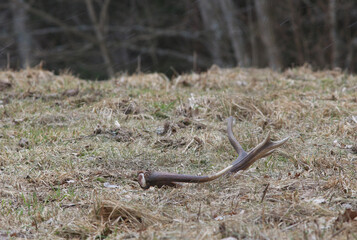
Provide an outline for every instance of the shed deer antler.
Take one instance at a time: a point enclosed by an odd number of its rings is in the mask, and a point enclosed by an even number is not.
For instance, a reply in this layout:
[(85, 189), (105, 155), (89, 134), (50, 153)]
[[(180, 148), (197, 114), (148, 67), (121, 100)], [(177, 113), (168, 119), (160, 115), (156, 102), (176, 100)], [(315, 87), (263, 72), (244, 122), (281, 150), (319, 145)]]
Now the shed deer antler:
[(182, 174), (160, 172), (150, 171), (142, 171), (138, 173), (138, 181), (140, 185), (143, 189), (147, 189), (152, 186), (156, 186), (160, 187), (165, 185), (168, 186), (176, 186), (178, 182), (195, 183), (200, 183), (212, 181), (218, 178), (227, 173), (235, 173), (241, 170), (245, 170), (255, 162), (259, 159), (267, 156), (274, 152), (276, 148), (284, 144), (289, 138), (289, 137), (279, 141), (271, 141), (269, 133), (264, 141), (259, 144), (249, 152), (244, 151), (242, 147), (233, 135), (232, 126), (233, 121), (233, 117), (228, 117), (228, 124), (227, 128), (229, 141), (239, 156), (231, 165), (220, 171), (212, 175), (206, 176), (198, 176)]

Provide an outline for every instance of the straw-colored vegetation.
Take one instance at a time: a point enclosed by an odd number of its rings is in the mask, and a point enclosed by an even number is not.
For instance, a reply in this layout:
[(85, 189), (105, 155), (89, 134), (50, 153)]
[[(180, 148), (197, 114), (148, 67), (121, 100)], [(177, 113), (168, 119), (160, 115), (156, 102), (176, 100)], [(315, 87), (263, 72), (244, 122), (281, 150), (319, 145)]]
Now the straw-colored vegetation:
[[(240, 239), (357, 239), (357, 233), (357, 195), (357, 77), (336, 70), (315, 72), (306, 66), (279, 73), (268, 70), (246, 69), (220, 69), (214, 66), (207, 73), (182, 75), (171, 79), (159, 74), (123, 75), (106, 82), (88, 82), (64, 73), (58, 76), (46, 71), (33, 69), (19, 72), (0, 71), (0, 239), (14, 238), (53, 239), (57, 238), (178, 239), (217, 239), (229, 237)], [(290, 136), (290, 140), (273, 155), (258, 161), (247, 171), (235, 176), (227, 176), (206, 184), (187, 184), (180, 188), (153, 188), (143, 191), (136, 181), (137, 171), (148, 169), (171, 172), (195, 174), (208, 174), (224, 168), (234, 161), (236, 155), (227, 138), (225, 119), (231, 115), (235, 117), (234, 134), (246, 150), (255, 147), (270, 131), (274, 140)]]

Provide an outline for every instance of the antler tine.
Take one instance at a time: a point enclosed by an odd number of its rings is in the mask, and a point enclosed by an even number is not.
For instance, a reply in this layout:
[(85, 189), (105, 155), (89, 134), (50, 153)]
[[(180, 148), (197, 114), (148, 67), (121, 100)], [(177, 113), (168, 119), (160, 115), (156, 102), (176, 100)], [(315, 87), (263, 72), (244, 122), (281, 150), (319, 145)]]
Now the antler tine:
[(269, 155), (275, 151), (275, 149), (284, 144), (289, 138), (289, 137), (286, 138), (279, 141), (271, 141), (270, 137), (270, 133), (269, 132), (267, 136), (263, 141), (250, 151), (248, 153), (243, 159), (239, 159), (239, 158), (234, 162), (230, 171), (231, 173), (235, 173), (239, 171), (240, 170), (245, 170), (250, 166), (256, 161), (261, 158), (265, 157)]
[(238, 154), (240, 159), (245, 157), (248, 154), (244, 150), (240, 144), (236, 139), (233, 134), (232, 127), (233, 122), (233, 118), (231, 115), (227, 120), (228, 124), (227, 125), (228, 138), (231, 144), (235, 150)]

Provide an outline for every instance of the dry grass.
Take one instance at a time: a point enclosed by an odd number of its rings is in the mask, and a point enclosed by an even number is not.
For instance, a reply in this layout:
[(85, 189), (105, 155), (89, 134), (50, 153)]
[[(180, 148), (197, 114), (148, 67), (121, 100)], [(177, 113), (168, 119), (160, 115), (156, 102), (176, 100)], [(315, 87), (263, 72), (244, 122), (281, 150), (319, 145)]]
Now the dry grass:
[[(228, 237), (240, 239), (356, 239), (357, 186), (357, 77), (336, 70), (315, 72), (306, 66), (279, 73), (268, 70), (246, 69), (221, 69), (214, 67), (205, 73), (183, 75), (171, 80), (160, 74), (125, 76), (105, 82), (87, 82), (66, 74), (58, 76), (42, 70), (29, 70), (18, 72), (6, 71), (0, 72), (0, 194), (1, 198), (0, 221), (0, 239), (16, 238), (51, 239), (61, 238), (158, 239), (218, 239)], [(227, 138), (225, 118), (231, 115), (235, 117), (234, 133), (245, 148), (253, 148), (270, 130), (276, 140), (290, 135), (290, 141), (272, 156), (257, 162), (247, 171), (236, 177), (226, 177), (207, 184), (189, 185), (176, 189), (166, 188), (143, 191), (135, 181), (136, 171), (147, 169), (196, 174), (210, 173), (227, 166), (237, 157)]]

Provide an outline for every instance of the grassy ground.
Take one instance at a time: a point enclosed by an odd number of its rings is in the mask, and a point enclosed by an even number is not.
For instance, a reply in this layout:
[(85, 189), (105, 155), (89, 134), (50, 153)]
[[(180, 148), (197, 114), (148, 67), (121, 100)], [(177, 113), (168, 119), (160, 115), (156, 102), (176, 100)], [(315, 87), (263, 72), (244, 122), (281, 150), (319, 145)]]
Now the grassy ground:
[[(240, 239), (357, 239), (357, 220), (351, 220), (357, 213), (357, 77), (337, 71), (313, 72), (308, 66), (278, 73), (267, 70), (245, 69), (221, 69), (214, 67), (206, 73), (183, 75), (171, 80), (160, 74), (143, 74), (132, 76), (122, 76), (107, 82), (87, 82), (66, 74), (58, 76), (42, 70), (28, 70), (20, 72), (0, 71), (0, 239), (15, 238), (55, 238), (180, 239), (217, 239), (229, 237)], [(152, 188), (144, 192), (135, 180), (137, 171), (146, 169), (193, 174), (208, 174), (224, 168), (234, 161), (236, 155), (227, 138), (225, 119), (231, 115), (235, 117), (234, 133), (245, 149), (249, 149), (258, 144), (270, 130), (275, 140), (290, 136), (290, 140), (273, 155), (257, 162), (247, 171), (237, 176), (227, 176), (213, 182), (199, 185), (186, 185), (180, 188)]]

